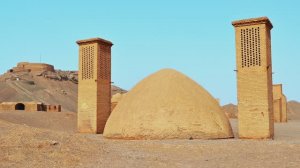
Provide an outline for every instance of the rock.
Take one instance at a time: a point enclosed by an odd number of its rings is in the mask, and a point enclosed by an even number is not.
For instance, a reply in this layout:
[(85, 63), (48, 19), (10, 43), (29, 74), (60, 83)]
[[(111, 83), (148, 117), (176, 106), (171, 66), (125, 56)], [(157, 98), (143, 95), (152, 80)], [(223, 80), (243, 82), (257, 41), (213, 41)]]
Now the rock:
[(55, 146), (59, 144), (59, 143), (60, 142), (56, 141), (53, 140), (49, 142), (51, 146)]

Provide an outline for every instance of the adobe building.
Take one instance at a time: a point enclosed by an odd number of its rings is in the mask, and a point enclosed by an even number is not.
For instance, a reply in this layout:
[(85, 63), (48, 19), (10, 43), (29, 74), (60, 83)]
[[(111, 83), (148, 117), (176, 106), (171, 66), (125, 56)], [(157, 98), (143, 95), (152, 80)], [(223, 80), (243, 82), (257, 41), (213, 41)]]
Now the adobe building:
[(27, 112), (38, 111), (42, 111), (42, 103), (38, 102), (2, 102), (0, 105), (0, 110), (3, 111), (9, 111), (22, 110)]
[(111, 112), (112, 112), (119, 102), (122, 100), (126, 93), (121, 94), (123, 93), (116, 93), (116, 94), (112, 96), (111, 101)]
[(237, 78), (237, 88), (238, 108), (239, 136), (240, 138), (259, 139), (266, 139), (273, 138), (274, 134), (273, 107), (272, 80), (271, 42), (271, 36), (270, 31), (273, 27), (271, 21), (266, 17), (257, 18), (235, 21), (231, 23), (235, 28), (236, 56)]
[(50, 112), (61, 112), (61, 105), (44, 105), (43, 103), (43, 111)]
[(283, 93), (282, 88), (282, 84), (276, 84), (274, 85), (273, 86), (273, 106), (274, 118), (274, 122), (287, 122), (287, 101), (285, 95)]
[(11, 72), (35, 72), (48, 71), (55, 72), (54, 67), (55, 66), (47, 64), (41, 63), (31, 63), (25, 62), (22, 62), (18, 63), (16, 67), (14, 67), (8, 71)]
[(3, 102), (1, 103), (0, 104), (0, 111), (17, 111), (34, 112), (40, 111), (51, 112), (61, 112), (61, 105), (46, 105), (40, 102)]
[(113, 44), (109, 41), (103, 39), (97, 38), (93, 38), (91, 39), (76, 41), (79, 46), (79, 62), (78, 85), (78, 131), (82, 133), (103, 133), (104, 127), (107, 120), (111, 112), (111, 47)]
[(282, 118), (281, 122), (288, 122), (287, 109), (287, 99), (285, 95), (283, 93), (282, 98)]

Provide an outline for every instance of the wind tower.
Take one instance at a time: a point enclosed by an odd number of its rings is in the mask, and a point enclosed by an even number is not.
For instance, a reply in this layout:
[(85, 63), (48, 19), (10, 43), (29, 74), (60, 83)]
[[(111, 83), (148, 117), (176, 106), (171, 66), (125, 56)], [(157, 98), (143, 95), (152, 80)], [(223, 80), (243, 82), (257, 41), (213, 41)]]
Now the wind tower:
[(270, 31), (273, 27), (271, 21), (266, 17), (262, 17), (256, 18), (235, 21), (231, 23), (235, 28), (236, 56), (237, 78), (238, 117), (239, 138), (258, 139), (272, 139), (274, 135), (273, 106), (272, 79), (271, 43), (271, 36)]
[(274, 122), (287, 122), (287, 102), (286, 97), (283, 93), (283, 91), (282, 84), (274, 84), (273, 87), (273, 106), (274, 118)]
[(104, 128), (111, 111), (111, 47), (113, 44), (109, 41), (99, 38), (93, 38), (91, 39), (81, 40), (76, 42), (79, 46), (79, 63), (78, 86), (78, 131), (82, 133), (103, 133)]

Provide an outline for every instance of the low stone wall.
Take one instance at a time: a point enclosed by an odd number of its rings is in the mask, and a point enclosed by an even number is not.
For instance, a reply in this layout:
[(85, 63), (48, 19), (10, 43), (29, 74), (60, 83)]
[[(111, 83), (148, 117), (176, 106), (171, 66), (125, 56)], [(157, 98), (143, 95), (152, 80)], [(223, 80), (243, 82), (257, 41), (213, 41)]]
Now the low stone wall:
[(15, 104), (0, 104), (0, 111), (11, 111), (15, 110)]
[(61, 112), (61, 105), (43, 105), (43, 107), (44, 111), (49, 112)]
[(0, 110), (3, 111), (9, 111), (22, 110), (27, 112), (36, 111), (42, 111), (42, 103), (38, 102), (5, 102), (0, 104)]
[(16, 111), (16, 110), (28, 112), (35, 112), (39, 111), (52, 112), (61, 112), (61, 105), (46, 105), (42, 103), (38, 102), (4, 102), (0, 104), (0, 111)]

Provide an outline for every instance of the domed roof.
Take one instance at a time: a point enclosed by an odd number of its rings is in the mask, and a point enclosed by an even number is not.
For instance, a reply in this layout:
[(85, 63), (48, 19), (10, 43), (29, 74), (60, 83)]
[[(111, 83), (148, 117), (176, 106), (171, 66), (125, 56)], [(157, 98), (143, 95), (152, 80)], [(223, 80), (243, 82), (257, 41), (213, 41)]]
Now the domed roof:
[(104, 137), (122, 139), (169, 139), (173, 138), (184, 139), (192, 138), (197, 139), (205, 139), (228, 138), (233, 137), (232, 130), (229, 121), (216, 100), (202, 87), (188, 77), (175, 70), (169, 69), (163, 69), (151, 75), (140, 82), (129, 92), (122, 99), (111, 114), (106, 124), (104, 132)]

